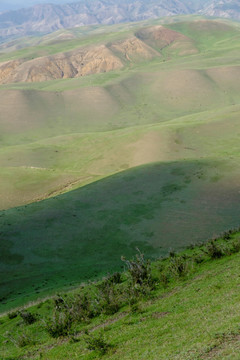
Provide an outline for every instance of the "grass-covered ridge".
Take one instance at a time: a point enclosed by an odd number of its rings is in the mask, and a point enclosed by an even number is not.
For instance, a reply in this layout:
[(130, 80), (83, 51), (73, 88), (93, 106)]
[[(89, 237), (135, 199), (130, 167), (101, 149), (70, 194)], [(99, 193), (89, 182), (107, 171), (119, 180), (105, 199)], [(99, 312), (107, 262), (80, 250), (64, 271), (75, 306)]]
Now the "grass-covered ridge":
[(230, 231), (221, 238), (212, 240), (204, 245), (190, 248), (181, 253), (170, 252), (169, 257), (150, 263), (138, 252), (138, 257), (128, 261), (122, 258), (126, 272), (107, 276), (102, 281), (85, 285), (71, 292), (59, 294), (53, 298), (24, 309), (13, 311), (0, 318), (0, 355), (2, 360), (13, 359), (62, 359), (71, 358), (100, 359), (103, 355), (105, 359), (176, 359), (180, 360), (229, 359), (238, 359), (239, 345), (239, 298), (238, 294), (239, 270), (240, 234)]

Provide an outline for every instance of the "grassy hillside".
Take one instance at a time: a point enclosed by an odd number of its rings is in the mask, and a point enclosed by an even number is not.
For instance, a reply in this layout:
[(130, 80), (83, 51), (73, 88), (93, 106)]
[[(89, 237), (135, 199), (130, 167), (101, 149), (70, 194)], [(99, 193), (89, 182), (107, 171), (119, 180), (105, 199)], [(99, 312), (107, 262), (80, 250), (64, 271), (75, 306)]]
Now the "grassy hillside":
[[(90, 284), (37, 304), (19, 312), (12, 312), (0, 318), (0, 355), (2, 360), (39, 359), (100, 359), (155, 359), (202, 360), (208, 359), (223, 360), (237, 360), (239, 356), (239, 254), (240, 234), (236, 233), (203, 246), (177, 254), (171, 253), (170, 258), (152, 263), (151, 267), (140, 260), (139, 266), (147, 272), (130, 272), (107, 277), (100, 283)], [(140, 287), (137, 281), (142, 282)]]
[[(133, 256), (137, 244), (152, 258), (167, 254), (170, 248), (181, 249), (190, 244), (205, 240), (231, 227), (239, 226), (240, 201), (239, 182), (240, 85), (238, 80), (240, 72), (239, 25), (231, 22), (209, 21), (193, 17), (192, 21), (176, 21), (165, 26), (189, 37), (183, 41), (165, 46), (161, 51), (161, 57), (151, 60), (126, 66), (121, 70), (72, 79), (56, 80), (38, 83), (22, 83), (1, 85), (0, 110), (0, 210), (0, 271), (5, 275), (0, 281), (0, 310), (8, 309), (62, 288), (71, 286), (121, 268), (120, 255)], [(131, 27), (119, 24), (120, 37), (138, 31), (141, 38), (152, 46), (152, 28), (162, 22), (159, 20)], [(59, 50), (69, 43), (60, 41), (55, 47)], [(94, 38), (101, 28), (91, 29)], [(162, 40), (157, 38), (154, 46), (159, 47)], [(6, 56), (17, 55), (9, 51)]]

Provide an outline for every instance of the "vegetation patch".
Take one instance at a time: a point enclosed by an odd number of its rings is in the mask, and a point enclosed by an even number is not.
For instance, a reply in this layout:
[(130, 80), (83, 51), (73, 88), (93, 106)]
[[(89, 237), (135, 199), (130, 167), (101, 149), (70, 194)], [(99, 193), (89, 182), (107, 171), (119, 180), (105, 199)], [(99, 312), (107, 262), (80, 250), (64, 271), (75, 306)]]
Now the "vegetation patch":
[[(226, 359), (229, 353), (234, 358), (234, 349), (238, 349), (239, 325), (237, 291), (239, 253), (240, 235), (236, 230), (230, 230), (217, 239), (211, 239), (205, 244), (194, 246), (180, 253), (171, 252), (168, 257), (152, 262), (146, 260), (139, 249), (134, 259), (122, 259), (126, 265), (126, 272), (112, 274), (99, 281), (83, 285), (74, 291), (58, 294), (53, 298), (18, 312), (9, 312), (7, 316), (1, 317), (0, 332), (0, 355), (4, 360), (10, 357), (17, 359), (27, 357), (49, 359), (63, 359), (74, 354), (89, 359), (96, 359), (103, 356), (109, 359), (129, 359), (128, 353), (137, 358), (144, 351), (143, 359), (163, 359), (175, 357), (182, 360), (186, 358), (186, 354), (191, 354), (189, 359)], [(212, 256), (213, 242), (215, 247), (222, 249), (221, 256)], [(178, 328), (181, 336), (174, 337)], [(196, 318), (198, 329), (196, 333)], [(141, 340), (141, 348), (138, 347)]]

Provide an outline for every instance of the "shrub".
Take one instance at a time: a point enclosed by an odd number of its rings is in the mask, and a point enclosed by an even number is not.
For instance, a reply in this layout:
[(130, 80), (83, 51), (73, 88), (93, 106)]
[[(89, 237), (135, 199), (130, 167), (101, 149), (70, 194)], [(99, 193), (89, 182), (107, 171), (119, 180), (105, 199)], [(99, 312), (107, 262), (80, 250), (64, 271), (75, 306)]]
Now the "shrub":
[(68, 309), (68, 305), (66, 301), (63, 297), (59, 295), (60, 296), (57, 296), (54, 300), (54, 306), (57, 311), (62, 311), (66, 309)]
[(141, 253), (139, 249), (137, 249), (138, 253), (137, 255), (136, 253), (136, 259), (132, 260), (128, 260), (123, 257), (121, 258), (125, 263), (126, 265), (132, 281), (133, 285), (144, 285), (152, 286), (154, 281), (153, 280), (151, 270), (151, 264), (149, 260), (145, 261), (144, 254)]
[(177, 255), (175, 251), (173, 250), (172, 249), (169, 253), (169, 257), (172, 258), (173, 258)]
[(170, 271), (174, 276), (180, 277), (184, 276), (189, 272), (190, 264), (184, 256), (176, 256), (171, 258), (170, 259), (169, 269)]
[(91, 318), (92, 318), (98, 314), (97, 308), (96, 310), (93, 305), (93, 301), (89, 295), (85, 294), (78, 294), (73, 298), (71, 303), (69, 306), (69, 311), (71, 314), (74, 321), (86, 321)]
[(54, 338), (60, 337), (63, 336), (67, 336), (70, 332), (72, 325), (72, 318), (70, 314), (66, 312), (58, 312), (56, 311), (53, 316), (52, 319), (45, 322), (45, 328), (48, 333)]
[(122, 281), (122, 276), (120, 272), (116, 272), (113, 274), (108, 276), (108, 281), (114, 284), (120, 284)]
[(200, 264), (205, 260), (204, 255), (205, 254), (200, 253), (196, 255), (193, 257), (193, 261), (194, 260), (196, 264)]
[(166, 288), (168, 285), (170, 281), (170, 277), (168, 273), (166, 272), (162, 272), (159, 277), (160, 282), (163, 286), (164, 287)]
[(37, 316), (27, 311), (22, 311), (18, 314), (20, 314), (20, 316), (23, 320), (26, 325), (30, 325), (37, 321)]
[(115, 288), (114, 284), (108, 280), (104, 280), (102, 283), (98, 284), (98, 292), (99, 290), (98, 299), (99, 303), (100, 311), (105, 313), (106, 314), (111, 315), (115, 313), (119, 310), (122, 305), (123, 301), (122, 295), (119, 289)]
[(11, 312), (9, 313), (8, 314), (8, 318), (11, 320), (17, 317), (18, 316), (18, 312)]
[(216, 240), (211, 240), (206, 246), (204, 250), (203, 251), (213, 259), (217, 259), (223, 257), (225, 254), (225, 252), (223, 248), (218, 244)]
[(16, 345), (21, 348), (26, 346), (29, 345), (35, 345), (36, 343), (30, 336), (24, 333), (20, 334), (16, 339)]
[(35, 342), (29, 335), (25, 333), (21, 333), (19, 336), (15, 337), (12, 336), (10, 332), (6, 332), (4, 335), (5, 339), (6, 337), (8, 341), (10, 341), (16, 346), (21, 348), (26, 346), (28, 345), (32, 345), (36, 344), (36, 340)]
[(87, 333), (85, 337), (85, 341), (87, 345), (87, 349), (91, 350), (95, 350), (99, 352), (99, 353), (103, 355), (107, 352), (110, 347), (110, 346), (106, 341), (102, 332), (100, 333), (95, 335), (93, 334), (89, 334)]
[(231, 231), (225, 231), (222, 236), (224, 240), (229, 240), (231, 237)]
[(232, 253), (236, 253), (240, 252), (240, 239), (237, 239), (233, 241), (231, 245), (231, 251)]
[(141, 309), (138, 303), (133, 303), (135, 304), (131, 304), (130, 307), (130, 313), (134, 315), (134, 314), (138, 314), (141, 313)]

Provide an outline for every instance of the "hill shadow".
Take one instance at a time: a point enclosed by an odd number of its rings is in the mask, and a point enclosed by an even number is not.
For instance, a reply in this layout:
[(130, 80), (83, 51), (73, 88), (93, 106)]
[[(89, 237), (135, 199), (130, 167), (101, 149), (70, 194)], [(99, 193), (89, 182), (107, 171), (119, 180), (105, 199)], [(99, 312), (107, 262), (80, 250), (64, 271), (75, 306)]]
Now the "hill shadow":
[(215, 161), (180, 161), (169, 163), (155, 163), (138, 167), (114, 175), (81, 188), (47, 200), (0, 212), (0, 269), (3, 276), (0, 285), (0, 310), (55, 291), (56, 289), (74, 285), (86, 280), (95, 278), (122, 268), (121, 255), (128, 257), (134, 256), (137, 247), (149, 257), (154, 258), (166, 255), (170, 249), (179, 250), (191, 244), (203, 241), (227, 229), (239, 226), (240, 196), (237, 186), (239, 176), (230, 165)]

